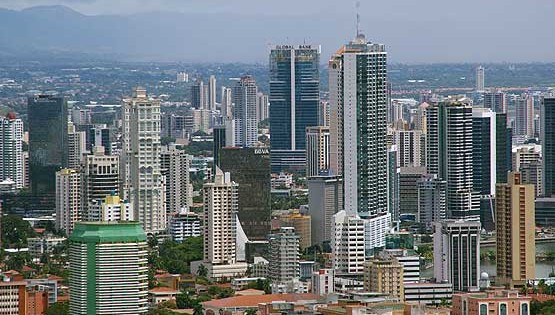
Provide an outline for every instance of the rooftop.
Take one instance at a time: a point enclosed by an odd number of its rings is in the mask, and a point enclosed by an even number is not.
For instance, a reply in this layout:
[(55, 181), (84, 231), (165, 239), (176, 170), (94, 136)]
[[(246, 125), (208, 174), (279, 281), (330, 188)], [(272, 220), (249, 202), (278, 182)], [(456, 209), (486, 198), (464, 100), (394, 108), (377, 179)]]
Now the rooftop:
[(111, 221), (109, 222), (80, 222), (76, 223), (73, 233), (70, 237), (70, 241), (75, 242), (95, 243), (110, 242), (133, 242), (146, 241), (146, 235), (139, 222), (123, 221), (117, 222)]
[(272, 294), (252, 296), (247, 295), (245, 296), (238, 296), (216, 300), (207, 301), (202, 303), (205, 308), (227, 308), (250, 307), (256, 307), (260, 303), (269, 303), (278, 301), (289, 302), (293, 302), (311, 300), (316, 300), (320, 297), (318, 295), (307, 293), (302, 294)]

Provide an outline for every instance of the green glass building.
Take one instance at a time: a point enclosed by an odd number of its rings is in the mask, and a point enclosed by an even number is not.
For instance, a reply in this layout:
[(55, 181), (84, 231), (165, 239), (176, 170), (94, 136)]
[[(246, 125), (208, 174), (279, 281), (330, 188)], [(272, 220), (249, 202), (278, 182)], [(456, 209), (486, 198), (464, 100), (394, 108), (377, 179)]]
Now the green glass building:
[(71, 315), (130, 314), (146, 314), (148, 310), (147, 296), (148, 292), (147, 238), (139, 222), (82, 222), (76, 224), (73, 232), (69, 239), (69, 274), (70, 300), (69, 307)]

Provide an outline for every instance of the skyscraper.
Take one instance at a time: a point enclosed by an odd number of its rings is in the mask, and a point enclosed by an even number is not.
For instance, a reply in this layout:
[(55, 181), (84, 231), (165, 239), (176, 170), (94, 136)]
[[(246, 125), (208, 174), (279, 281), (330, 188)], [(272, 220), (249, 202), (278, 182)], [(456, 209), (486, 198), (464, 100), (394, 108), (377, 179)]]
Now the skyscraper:
[(331, 247), (333, 256), (332, 267), (338, 274), (362, 274), (365, 260), (365, 224), (364, 220), (356, 216), (349, 215), (345, 210), (341, 210), (333, 216), (333, 227), (331, 235)]
[(321, 171), (329, 170), (329, 145), (330, 138), (329, 127), (321, 126), (317, 126), (313, 127), (306, 127), (306, 177), (318, 176)]
[(69, 305), (70, 314), (75, 315), (102, 314), (146, 314), (148, 310), (148, 286), (147, 245), (146, 236), (139, 223), (131, 222), (89, 222), (76, 224), (75, 230), (69, 239), (69, 289), (71, 296)]
[(431, 227), (434, 222), (438, 222), (446, 219), (446, 181), (438, 179), (435, 175), (423, 177), (417, 181), (417, 191), (418, 207), (417, 222), (426, 224), (427, 227)]
[(208, 105), (207, 109), (212, 111), (216, 110), (216, 79), (214, 75), (210, 75), (209, 79), (208, 88)]
[(526, 138), (530, 138), (534, 136), (534, 97), (530, 95), (527, 96), (516, 98), (515, 107), (515, 127), (513, 133), (514, 135), (525, 136)]
[(520, 173), (516, 173), (510, 172), (508, 183), (503, 183), (497, 184), (496, 205), (496, 223), (497, 248), (496, 252), (497, 272), (496, 284), (501, 285), (508, 284), (510, 287), (526, 285), (527, 280), (535, 278), (535, 239), (535, 200), (534, 186), (529, 184), (527, 185), (522, 183)]
[(478, 287), (478, 283), (480, 271), (480, 236), (481, 226), (479, 221), (451, 220), (436, 222), (434, 226), (434, 276), (437, 282), (441, 282), (445, 281), (452, 284), (455, 291), (466, 291), (472, 288)]
[(77, 131), (73, 123), (69, 122), (68, 125), (68, 137), (67, 135), (68, 143), (68, 153), (67, 151), (68, 159), (68, 167), (75, 169), (80, 169), (83, 155), (85, 154), (86, 150), (86, 133), (83, 131)]
[(479, 66), (476, 70), (476, 90), (479, 91), (484, 91), (485, 89), (485, 69), (481, 66)]
[(363, 35), (359, 35), (356, 39), (343, 47), (332, 57), (329, 63), (330, 105), (330, 156), (331, 168), (335, 174), (343, 175), (345, 208), (348, 213), (369, 217), (388, 215), (387, 188), (387, 153), (386, 136), (387, 86), (387, 55), (384, 45), (368, 43)]
[(484, 107), (492, 110), (496, 112), (497, 113), (506, 113), (507, 111), (507, 105), (506, 94), (502, 92), (494, 91), (490, 91), (492, 92), (487, 92), (483, 94), (484, 100)]
[(507, 172), (511, 170), (512, 135), (512, 130), (509, 128), (507, 128), (507, 113), (502, 113), (496, 112), (496, 171), (497, 183), (502, 183), (507, 182)]
[(233, 118), (232, 97), (232, 88), (222, 87), (221, 92), (221, 113), (224, 118), (224, 119), (228, 119)]
[(75, 223), (83, 219), (81, 192), (81, 175), (78, 170), (72, 169), (62, 169), (55, 174), (56, 188), (56, 196), (55, 200), (56, 208), (56, 229), (63, 231), (66, 235), (70, 235), (73, 230)]
[(83, 201), (83, 212), (87, 215), (89, 207), (96, 203), (97, 204), (103, 201), (107, 195), (119, 195), (119, 188), (120, 184), (119, 177), (119, 156), (105, 155), (103, 147), (93, 147), (93, 153), (84, 157), (84, 164), (82, 172), (83, 186), (83, 193), (82, 197)]
[(425, 135), (421, 130), (393, 130), (393, 144), (397, 146), (398, 152), (398, 167), (417, 167), (425, 165), (425, 156), (421, 156), (426, 142), (422, 140)]
[(260, 92), (258, 93), (257, 94), (257, 115), (256, 113), (257, 118), (257, 122), (260, 122), (269, 118), (269, 96)]
[(24, 187), (24, 162), (22, 149), (23, 133), (23, 123), (21, 119), (16, 118), (15, 113), (10, 113), (4, 118), (0, 118), (0, 182), (9, 179), (15, 182), (15, 186), (19, 189)]
[(190, 182), (189, 171), (193, 157), (184, 151), (171, 146), (169, 147), (162, 147), (161, 156), (161, 165), (162, 173), (165, 177), (166, 186), (166, 209), (168, 213), (177, 212), (184, 208), (192, 207), (193, 188)]
[(319, 96), (319, 70), (320, 46), (301, 45), (297, 47), (286, 45), (278, 45), (270, 51), (270, 124), (272, 172), (278, 173), (283, 170), (300, 171), (305, 169), (305, 131), (308, 126), (318, 126)]
[(238, 210), (238, 218), (249, 240), (265, 240), (270, 230), (271, 208), (271, 184), (270, 161), (269, 152), (268, 148), (247, 148), (227, 147), (220, 150), (220, 167), (222, 171), (230, 173), (233, 181), (239, 185)]
[(46, 95), (41, 95), (28, 98), (28, 107), (30, 166), (30, 176), (32, 191), (35, 194), (54, 194), (55, 190), (55, 172), (62, 168), (67, 166), (67, 140), (68, 116), (67, 101), (62, 97)]
[(123, 198), (129, 200), (134, 205), (134, 217), (141, 222), (146, 233), (156, 233), (166, 229), (166, 215), (164, 178), (161, 173), (160, 162), (161, 145), (160, 140), (160, 101), (147, 97), (146, 89), (136, 88), (132, 97), (124, 99), (122, 104), (123, 130), (122, 142), (123, 150), (121, 158), (122, 166), (120, 170), (122, 175)]
[(274, 282), (282, 283), (290, 281), (300, 277), (300, 267), (299, 263), (300, 257), (299, 236), (295, 232), (295, 228), (291, 227), (282, 227), (279, 232), (269, 235), (269, 251), (268, 249), (269, 257), (269, 277)]
[(445, 102), (429, 106), (427, 110), (427, 161), (426, 166), (429, 174), (434, 174), (447, 181), (447, 218), (454, 218), (479, 219), (479, 195), (475, 190), (473, 184), (472, 128), (472, 105), (462, 102)]
[(542, 147), (543, 161), (543, 179), (542, 181), (544, 186), (543, 191), (544, 196), (550, 197), (555, 194), (555, 97), (543, 97), (541, 104), (541, 112), (540, 116), (541, 120), (540, 135)]
[(495, 196), (496, 172), (496, 147), (497, 143), (496, 136), (496, 114), (491, 109), (479, 108), (472, 108), (472, 136), (473, 152), (472, 159), (473, 189), (483, 195)]
[(238, 262), (236, 242), (238, 229), (237, 214), (239, 209), (238, 202), (238, 184), (232, 181), (229, 173), (224, 173), (218, 167), (216, 170), (213, 183), (206, 183), (203, 188), (204, 210), (204, 264), (207, 265), (208, 277), (218, 279), (224, 277), (232, 277), (246, 272), (247, 264), (243, 262)]
[(190, 90), (191, 96), (191, 106), (196, 109), (206, 109), (208, 102), (207, 88), (204, 84), (204, 82), (200, 79), (196, 79), (194, 83), (191, 87), (191, 92)]
[(327, 175), (321, 174), (321, 176), (308, 177), (309, 203), (309, 212), (311, 216), (312, 245), (321, 245), (325, 242), (330, 242), (332, 238), (331, 234), (334, 223), (333, 220), (333, 215), (343, 209), (343, 185), (341, 176)]
[(242, 147), (252, 147), (258, 142), (258, 126), (256, 113), (257, 97), (258, 88), (257, 87), (256, 82), (252, 76), (243, 76), (233, 88), (233, 100), (235, 105), (233, 109), (233, 114), (235, 125), (235, 145)]

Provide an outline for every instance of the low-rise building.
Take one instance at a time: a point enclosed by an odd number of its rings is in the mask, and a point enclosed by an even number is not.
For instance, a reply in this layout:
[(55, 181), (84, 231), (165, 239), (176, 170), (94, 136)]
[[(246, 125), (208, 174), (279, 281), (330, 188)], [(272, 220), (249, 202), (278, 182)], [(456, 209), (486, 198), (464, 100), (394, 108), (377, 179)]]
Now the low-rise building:
[(259, 277), (244, 277), (240, 278), (235, 278), (231, 280), (231, 288), (236, 291), (238, 291), (246, 289), (250, 284), (255, 283), (258, 281), (265, 281), (266, 279), (267, 278)]
[(168, 301), (175, 300), (177, 295), (181, 292), (180, 291), (167, 287), (155, 287), (157, 288), (150, 289), (148, 292), (148, 298), (149, 304), (150, 306), (154, 306), (160, 303)]
[(258, 310), (258, 305), (262, 303), (271, 303), (275, 301), (291, 302), (300, 305), (316, 304), (319, 298), (316, 294), (271, 294), (251, 296), (253, 295), (240, 296), (208, 301), (202, 303), (205, 315), (216, 315), (220, 314), (233, 315), (243, 315), (248, 310)]
[(312, 293), (324, 296), (329, 294), (334, 293), (335, 273), (333, 269), (321, 269), (312, 273)]
[(55, 247), (65, 242), (67, 238), (63, 237), (55, 237), (50, 235), (48, 236), (42, 237), (28, 238), (27, 240), (28, 244), (29, 252), (32, 258), (39, 258), (45, 254), (50, 255), (53, 251)]
[(201, 236), (201, 224), (199, 215), (195, 213), (191, 212), (186, 208), (183, 208), (180, 212), (171, 215), (169, 221), (169, 229), (170, 235), (173, 241), (177, 242), (181, 242), (190, 237), (196, 237)]
[(403, 271), (403, 266), (394, 258), (387, 259), (374, 259), (364, 264), (364, 289), (370, 292), (378, 292), (388, 294), (401, 300), (404, 298)]
[(491, 314), (508, 315), (525, 315), (530, 314), (530, 303), (532, 298), (528, 296), (522, 295), (517, 291), (503, 290), (490, 291), (474, 293), (459, 293), (453, 295), (452, 308), (452, 315), (487, 315)]
[(25, 311), (27, 306), (26, 295), (26, 281), (2, 281), (0, 284), (0, 314), (12, 315), (22, 314), (26, 314)]
[(408, 283), (404, 285), (404, 300), (409, 303), (416, 303), (430, 305), (434, 304), (435, 305), (441, 304), (443, 302), (450, 302), (452, 298), (453, 294), (453, 285), (449, 283), (418, 282), (420, 283)]

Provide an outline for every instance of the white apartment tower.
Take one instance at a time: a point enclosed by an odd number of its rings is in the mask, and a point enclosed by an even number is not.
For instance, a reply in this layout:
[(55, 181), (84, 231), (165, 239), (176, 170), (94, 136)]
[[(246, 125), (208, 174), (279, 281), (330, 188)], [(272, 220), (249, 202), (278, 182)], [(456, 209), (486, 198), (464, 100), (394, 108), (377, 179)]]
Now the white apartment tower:
[(518, 97), (515, 102), (515, 124), (514, 133), (515, 135), (524, 136), (530, 138), (534, 136), (534, 97), (530, 95), (523, 97)]
[(485, 69), (481, 66), (479, 66), (476, 70), (476, 90), (479, 91), (484, 91), (485, 89)]
[(160, 140), (160, 101), (147, 96), (146, 89), (136, 88), (132, 97), (123, 100), (122, 109), (123, 133), (122, 140), (123, 150), (121, 159), (122, 165), (121, 170), (122, 176), (123, 198), (129, 200), (134, 205), (134, 217), (141, 222), (146, 233), (157, 233), (166, 229), (165, 184), (165, 180), (161, 173), (160, 162), (161, 145)]
[(210, 75), (208, 85), (208, 108), (211, 112), (212, 111), (216, 110), (216, 79), (214, 75)]
[(334, 221), (331, 244), (333, 257), (332, 268), (339, 274), (362, 274), (364, 268), (365, 256), (365, 221), (356, 216), (350, 215), (344, 210), (340, 210), (334, 217)]
[(328, 170), (330, 165), (330, 156), (329, 152), (330, 142), (330, 131), (329, 127), (323, 126), (306, 127), (306, 173), (307, 177), (319, 176), (320, 172), (323, 171)]
[(230, 173), (225, 173), (216, 167), (214, 182), (205, 184), (203, 189), (204, 197), (204, 263), (207, 267), (209, 277), (214, 278), (231, 277), (246, 273), (247, 263), (238, 263), (236, 241), (237, 243), (237, 229), (238, 221), (237, 217), (238, 207), (238, 184), (230, 180)]
[(88, 155), (84, 158), (84, 162), (82, 171), (83, 183), (83, 210), (86, 216), (89, 208), (94, 204), (102, 202), (106, 196), (115, 195), (119, 195), (119, 156), (113, 155), (104, 155), (104, 147), (97, 146), (93, 148), (93, 154)]
[(55, 199), (56, 211), (56, 229), (64, 231), (69, 236), (73, 230), (75, 223), (83, 219), (82, 207), (81, 184), (81, 175), (79, 171), (74, 169), (62, 169), (56, 173), (56, 195)]
[(260, 92), (258, 93), (257, 94), (257, 112), (256, 114), (257, 118), (257, 122), (260, 122), (269, 118), (269, 96)]
[(84, 132), (76, 131), (75, 127), (73, 123), (69, 122), (68, 125), (68, 161), (68, 167), (75, 169), (80, 169), (83, 156), (86, 151), (86, 133)]
[(233, 89), (233, 103), (234, 101), (233, 115), (235, 123), (235, 145), (241, 147), (252, 147), (258, 142), (258, 126), (256, 112), (258, 87), (257, 87), (256, 82), (252, 76), (244, 76), (237, 83)]
[(278, 283), (283, 283), (291, 281), (300, 277), (300, 267), (299, 263), (300, 257), (300, 240), (299, 235), (296, 234), (294, 227), (282, 227), (278, 233), (272, 234), (269, 237), (269, 275), (271, 280)]
[(231, 88), (223, 87), (222, 85), (221, 92), (221, 115), (223, 116), (224, 120), (231, 119), (233, 118), (232, 95), (232, 90)]
[(178, 212), (183, 208), (188, 208), (192, 206), (192, 196), (193, 188), (190, 182), (189, 174), (189, 170), (192, 160), (192, 156), (188, 155), (185, 151), (176, 149), (175, 147), (162, 147), (161, 158), (161, 165), (162, 173), (165, 177), (166, 187), (166, 207), (168, 213), (174, 212)]
[(132, 204), (125, 200), (122, 200), (116, 193), (111, 195), (107, 196), (102, 200), (96, 200), (89, 206), (88, 211), (86, 215), (87, 221), (135, 221), (134, 216)]
[(22, 150), (23, 132), (23, 124), (22, 120), (16, 118), (15, 114), (11, 113), (4, 118), (0, 118), (0, 182), (10, 178), (15, 184), (16, 188), (23, 188), (25, 185), (24, 168), (24, 159)]

